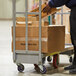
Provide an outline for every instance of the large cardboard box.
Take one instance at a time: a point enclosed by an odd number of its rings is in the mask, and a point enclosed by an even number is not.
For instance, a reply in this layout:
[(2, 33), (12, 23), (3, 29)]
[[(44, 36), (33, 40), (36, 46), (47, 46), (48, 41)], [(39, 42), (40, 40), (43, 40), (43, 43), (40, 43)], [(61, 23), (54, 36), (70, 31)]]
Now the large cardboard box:
[[(50, 53), (62, 51), (64, 49), (65, 39), (65, 27), (63, 26), (56, 26), (50, 25), (52, 26), (46, 26), (42, 27), (42, 34), (41, 32), (42, 36), (42, 40), (41, 38), (42, 42), (41, 41), (42, 45), (41, 43), (42, 47), (41, 45), (42, 49), (42, 53)], [(32, 26), (29, 26), (28, 29), (28, 48), (30, 52), (30, 50), (33, 51), (38, 51), (39, 49), (39, 27), (35, 26), (36, 27)], [(26, 31), (24, 26), (16, 26), (16, 50), (20, 50), (24, 51), (25, 49), (25, 44), (26, 46), (25, 41), (25, 36), (26, 32), (25, 34)]]

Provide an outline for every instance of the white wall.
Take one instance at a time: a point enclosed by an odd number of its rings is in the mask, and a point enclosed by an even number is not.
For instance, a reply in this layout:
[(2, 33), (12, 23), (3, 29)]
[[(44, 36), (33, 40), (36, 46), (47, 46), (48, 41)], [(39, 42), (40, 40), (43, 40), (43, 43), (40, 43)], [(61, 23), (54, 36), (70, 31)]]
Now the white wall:
[[(12, 0), (0, 0), (0, 18), (12, 18)], [(16, 2), (17, 6), (17, 11), (24, 11), (25, 5), (25, 0), (16, 0), (17, 4)]]
[(29, 9), (27, 10), (31, 11), (33, 5), (33, 1), (35, 0), (28, 0), (28, 7)]

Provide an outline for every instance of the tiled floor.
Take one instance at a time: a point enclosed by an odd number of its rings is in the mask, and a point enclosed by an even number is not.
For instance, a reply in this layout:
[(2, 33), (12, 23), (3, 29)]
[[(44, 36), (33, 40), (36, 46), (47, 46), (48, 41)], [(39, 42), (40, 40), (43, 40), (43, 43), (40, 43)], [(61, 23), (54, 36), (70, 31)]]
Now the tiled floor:
[[(52, 66), (51, 67), (48, 63), (47, 65), (47, 61), (45, 65), (46, 65), (47, 69), (47, 73), (43, 75), (41, 74), (36, 73), (36, 70), (35, 72), (33, 64), (29, 65), (30, 64), (25, 64), (25, 69), (24, 73), (20, 73), (17, 71), (17, 67), (16, 64), (13, 63), (13, 61), (11, 49), (11, 40), (12, 42), (11, 31), (12, 21), (0, 21), (0, 76), (73, 76), (71, 75), (70, 75), (68, 71), (64, 71), (64, 68), (62, 68), (66, 65), (64, 64), (69, 64), (68, 56), (65, 55), (65, 56), (60, 55), (60, 65), (58, 69), (53, 69)], [(64, 65), (61, 65), (62, 64)]]

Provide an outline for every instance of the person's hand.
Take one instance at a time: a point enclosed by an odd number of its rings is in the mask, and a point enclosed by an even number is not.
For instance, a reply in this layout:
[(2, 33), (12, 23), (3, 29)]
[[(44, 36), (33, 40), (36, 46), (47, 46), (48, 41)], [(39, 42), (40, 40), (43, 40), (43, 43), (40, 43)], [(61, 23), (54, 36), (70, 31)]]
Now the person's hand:
[(51, 8), (48, 4), (43, 8), (42, 12), (44, 13), (48, 13), (47, 14), (51, 12)]

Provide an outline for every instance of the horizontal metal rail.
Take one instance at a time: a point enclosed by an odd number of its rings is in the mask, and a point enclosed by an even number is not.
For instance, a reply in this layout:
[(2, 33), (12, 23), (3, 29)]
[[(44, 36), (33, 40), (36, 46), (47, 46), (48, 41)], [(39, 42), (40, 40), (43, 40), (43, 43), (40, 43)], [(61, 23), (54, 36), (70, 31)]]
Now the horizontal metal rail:
[[(39, 12), (28, 12), (28, 15), (39, 15)], [(25, 14), (25, 12), (16, 12), (16, 14)]]
[(70, 14), (70, 12), (65, 12), (67, 13), (56, 13), (57, 15), (62, 14)]
[(26, 52), (25, 50), (16, 50), (16, 53), (21, 54), (35, 54), (39, 54), (39, 51), (31, 51), (33, 50), (29, 51), (28, 49), (27, 53)]

